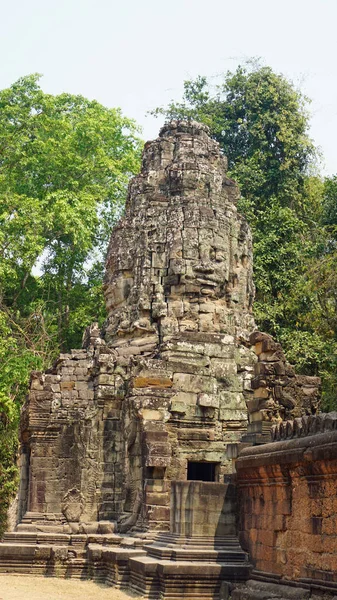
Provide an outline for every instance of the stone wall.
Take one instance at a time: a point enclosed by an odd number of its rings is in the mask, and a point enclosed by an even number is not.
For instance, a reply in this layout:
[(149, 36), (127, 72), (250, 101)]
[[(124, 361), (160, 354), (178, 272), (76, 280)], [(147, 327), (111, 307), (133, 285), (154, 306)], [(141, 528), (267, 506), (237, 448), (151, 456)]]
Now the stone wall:
[(170, 531), (183, 537), (200, 536), (216, 538), (222, 536), (236, 536), (236, 493), (235, 486), (231, 483), (221, 483), (197, 481), (173, 481), (171, 485), (171, 522)]
[(120, 428), (118, 424), (118, 388), (124, 383), (121, 378), (115, 382), (115, 387), (108, 396), (102, 383), (109, 367), (109, 355), (100, 353), (100, 348), (92, 345), (86, 349), (73, 351), (69, 354), (61, 355), (52, 369), (45, 373), (32, 373), (29, 402), (24, 407), (21, 420), (21, 433), (22, 447), (20, 489), (20, 512), (26, 524), (47, 522), (50, 527), (71, 522), (71, 530), (77, 532), (79, 520), (89, 523), (104, 518), (120, 508), (111, 502), (115, 481), (118, 476), (118, 467), (115, 463), (116, 453), (120, 443)]
[(315, 416), (307, 416), (274, 426), (272, 433), (274, 442), (257, 447), (246, 448), (241, 453), (236, 463), (241, 515), (241, 541), (256, 568), (255, 576), (274, 580), (287, 580), (337, 592), (337, 412)]

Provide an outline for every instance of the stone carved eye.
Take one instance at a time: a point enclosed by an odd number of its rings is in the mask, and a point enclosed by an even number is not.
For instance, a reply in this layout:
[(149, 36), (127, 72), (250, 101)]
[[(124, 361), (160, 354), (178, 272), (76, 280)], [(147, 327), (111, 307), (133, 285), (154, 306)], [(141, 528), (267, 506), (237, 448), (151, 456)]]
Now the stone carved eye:
[(210, 248), (209, 257), (211, 261), (215, 261), (216, 259), (216, 249), (213, 247)]

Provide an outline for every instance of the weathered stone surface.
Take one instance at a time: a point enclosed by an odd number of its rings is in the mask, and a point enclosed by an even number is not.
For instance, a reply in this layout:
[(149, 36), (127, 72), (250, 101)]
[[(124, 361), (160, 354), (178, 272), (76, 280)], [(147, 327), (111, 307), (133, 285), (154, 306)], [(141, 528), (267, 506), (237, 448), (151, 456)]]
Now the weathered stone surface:
[[(318, 379), (296, 376), (285, 360), (281, 347), (271, 337), (256, 331), (252, 314), (254, 290), (252, 279), (252, 239), (246, 222), (237, 212), (235, 204), (239, 194), (236, 184), (226, 177), (226, 161), (203, 124), (174, 122), (162, 128), (159, 139), (145, 145), (141, 174), (131, 181), (125, 215), (113, 231), (106, 261), (105, 293), (108, 317), (102, 332), (95, 323), (83, 335), (83, 348), (60, 356), (49, 373), (32, 373), (30, 398), (22, 414), (22, 473), (19, 520), (29, 511), (31, 521), (42, 523), (50, 514), (61, 529), (64, 522), (98, 522), (102, 519), (118, 520), (131, 526), (168, 528), (168, 521), (163, 506), (169, 507), (167, 495), (147, 496), (147, 484), (187, 478), (188, 462), (215, 462), (218, 481), (233, 468), (225, 453), (226, 444), (238, 442), (249, 421), (250, 436), (267, 435), (269, 430), (265, 425), (316, 411)], [(145, 437), (155, 432), (165, 432), (166, 440)], [(205, 436), (194, 436), (194, 432), (205, 431)]]
[[(337, 591), (337, 502), (337, 413), (305, 417), (276, 426), (273, 435), (277, 441), (257, 447), (244, 448), (236, 462), (238, 487), (240, 500), (241, 528), (240, 539), (256, 568), (256, 574), (264, 573), (266, 577), (292, 582), (297, 585), (305, 584), (310, 589), (321, 589), (332, 593)], [(251, 598), (248, 594), (236, 598)]]
[(231, 596), (233, 600), (307, 600), (310, 596), (310, 591), (302, 587), (293, 587), (286, 585), (260, 582), (260, 581), (249, 580), (246, 584), (233, 590)]
[[(226, 161), (203, 125), (180, 122), (164, 126), (157, 141), (145, 145), (141, 174), (131, 181), (125, 216), (112, 232), (106, 266), (105, 289), (108, 317), (102, 333), (95, 324), (86, 330), (83, 339), (84, 348), (61, 356), (50, 373), (33, 375), (29, 403), (25, 406), (22, 423), (23, 452), (30, 457), (28, 471), (29, 490), (27, 503), (22, 493), (21, 515), (28, 511), (32, 520), (42, 523), (49, 513), (63, 528), (63, 520), (88, 523), (108, 519), (134, 526), (168, 529), (169, 504), (166, 492), (149, 495), (146, 487), (152, 482), (168, 482), (173, 478), (187, 478), (188, 462), (217, 462), (216, 476), (219, 480), (233, 468), (223, 452), (228, 441), (238, 441), (247, 424), (246, 401), (251, 394), (248, 377), (256, 359), (249, 347), (241, 342), (254, 330), (251, 234), (246, 222), (237, 212), (235, 204), (239, 189), (226, 176)], [(207, 445), (193, 436), (192, 432), (207, 426)], [(221, 424), (224, 420), (235, 424), (231, 434)], [(156, 432), (165, 432), (165, 440), (149, 435)], [(190, 433), (189, 437), (178, 435), (184, 425)], [(235, 357), (240, 355), (240, 373)]]
[(214, 483), (199, 481), (173, 481), (171, 489), (171, 524), (170, 531), (183, 537), (200, 536), (211, 537), (236, 536), (236, 497), (234, 484)]
[(254, 391), (255, 402), (249, 404), (248, 409), (251, 416), (250, 420), (254, 421), (257, 415), (257, 420), (262, 420), (273, 423), (291, 419), (305, 415), (312, 415), (318, 413), (320, 398), (320, 378), (296, 375), (293, 368), (287, 362), (281, 347), (271, 336), (261, 332), (255, 331), (250, 336), (249, 343), (257, 356), (257, 361), (254, 366), (254, 375), (251, 381), (251, 387)]
[[(267, 335), (256, 331), (252, 311), (254, 288), (252, 277), (252, 239), (246, 220), (237, 213), (238, 187), (226, 176), (227, 163), (204, 125), (187, 122), (173, 122), (163, 127), (158, 139), (145, 145), (141, 173), (131, 181), (125, 214), (112, 233), (107, 256), (104, 288), (108, 317), (102, 331), (96, 323), (87, 328), (83, 337), (83, 348), (60, 356), (48, 373), (32, 373), (30, 395), (22, 411), (21, 428), (22, 453), (17, 535), (49, 534), (45, 559), (65, 573), (75, 561), (87, 573), (92, 569), (106, 574), (117, 586), (128, 579), (130, 567), (134, 588), (152, 593), (160, 578), (162, 598), (176, 597), (177, 577), (190, 597), (215, 598), (226, 593), (225, 578), (246, 579), (250, 566), (235, 537), (234, 499), (227, 497), (225, 479), (234, 469), (233, 461), (243, 434), (254, 443), (266, 440), (274, 423), (288, 422), (273, 431), (274, 439), (281, 440), (314, 431), (310, 415), (317, 411), (319, 379), (295, 375), (279, 344)], [(181, 559), (178, 571), (173, 558), (157, 566), (154, 557), (136, 549), (111, 552), (104, 546), (117, 543), (114, 532), (168, 531), (170, 524), (170, 483), (179, 479), (183, 490), (187, 490), (178, 524), (184, 534), (203, 538), (205, 547), (212, 540), (226, 537), (217, 550), (208, 548), (205, 556), (197, 540), (192, 553), (177, 544), (175, 555)], [(59, 550), (59, 544), (48, 554), (53, 536), (69, 534), (69, 548)], [(25, 550), (24, 571), (30, 563), (38, 570), (35, 549)], [(6, 546), (3, 551), (6, 569), (16, 557)], [(277, 531), (284, 532), (284, 512), (273, 520)], [(187, 556), (198, 564), (182, 565)], [(314, 528), (320, 528), (319, 515), (315, 515)], [(334, 429), (328, 419), (322, 429)], [(77, 557), (73, 546), (82, 548)]]

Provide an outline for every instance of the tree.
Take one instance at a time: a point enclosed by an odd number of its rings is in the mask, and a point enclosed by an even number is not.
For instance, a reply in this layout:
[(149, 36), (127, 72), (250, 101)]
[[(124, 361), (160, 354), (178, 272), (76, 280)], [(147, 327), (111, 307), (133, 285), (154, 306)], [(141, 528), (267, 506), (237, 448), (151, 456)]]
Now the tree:
[[(0, 503), (4, 502), (13, 487), (13, 454), (16, 442), (16, 429), (20, 407), (26, 392), (30, 370), (48, 366), (59, 351), (80, 345), (83, 328), (94, 320), (103, 321), (105, 313), (101, 287), (103, 270), (102, 263), (111, 228), (123, 209), (128, 179), (139, 170), (140, 150), (139, 129), (133, 121), (124, 117), (119, 109), (108, 109), (97, 102), (65, 93), (57, 96), (46, 94), (40, 88), (38, 75), (20, 78), (10, 88), (0, 91), (0, 356), (1, 361), (0, 384), (0, 486), (3, 490)], [(0, 513), (0, 530), (4, 513)]]
[(337, 175), (325, 179), (323, 189), (322, 207), (317, 248), (309, 263), (305, 285), (305, 291), (311, 299), (311, 311), (305, 316), (301, 315), (301, 320), (306, 319), (306, 327), (312, 330), (318, 341), (316, 345), (316, 352), (321, 348), (318, 358), (319, 370), (324, 382), (324, 409), (329, 410), (337, 410), (336, 390), (337, 386), (337, 276), (336, 272), (337, 254)]
[(39, 258), (42, 280), (37, 295), (53, 305), (53, 313), (57, 312), (59, 344), (63, 345), (65, 332), (69, 324), (70, 301), (73, 285), (84, 280), (86, 268), (95, 259), (95, 251), (104, 251), (112, 225), (122, 209), (128, 180), (139, 168), (140, 143), (136, 135), (138, 131), (134, 122), (122, 116), (120, 109), (107, 109), (95, 101), (67, 94), (53, 96), (43, 93), (38, 84), (38, 75), (21, 78), (10, 88), (0, 92), (0, 145), (1, 149), (0, 178), (0, 273), (4, 282), (0, 291), (2, 302), (14, 309), (27, 307), (25, 292), (30, 287), (29, 297), (36, 282), (31, 280), (32, 268)]

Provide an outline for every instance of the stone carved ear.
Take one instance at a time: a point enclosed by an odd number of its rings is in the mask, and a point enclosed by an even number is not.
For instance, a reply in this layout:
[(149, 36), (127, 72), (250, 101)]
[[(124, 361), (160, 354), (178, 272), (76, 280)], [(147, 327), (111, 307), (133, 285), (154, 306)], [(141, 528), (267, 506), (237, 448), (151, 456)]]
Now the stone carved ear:
[(81, 516), (83, 512), (85, 503), (83, 496), (77, 488), (71, 488), (65, 495), (62, 502), (62, 512), (66, 518), (68, 522), (79, 522)]

